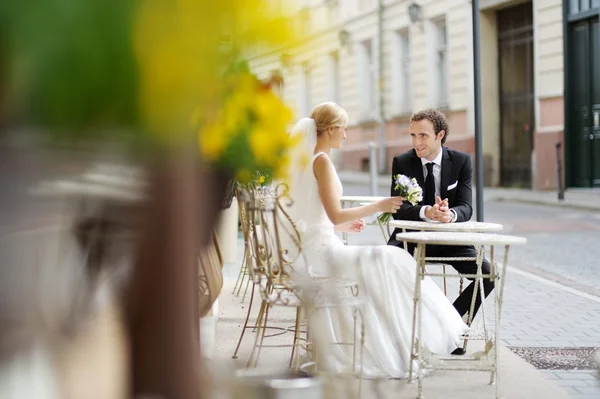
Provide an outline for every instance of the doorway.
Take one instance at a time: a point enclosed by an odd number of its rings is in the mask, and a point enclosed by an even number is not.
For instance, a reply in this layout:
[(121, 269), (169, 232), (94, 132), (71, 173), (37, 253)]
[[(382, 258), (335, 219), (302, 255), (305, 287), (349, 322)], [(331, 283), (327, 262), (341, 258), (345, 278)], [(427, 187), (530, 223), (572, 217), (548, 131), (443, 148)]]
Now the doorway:
[(531, 1), (497, 11), (497, 18), (499, 65), (500, 125), (500, 182), (501, 186), (524, 187), (530, 188), (532, 182), (531, 161), (535, 123), (534, 98), (534, 63), (533, 40), (533, 11)]
[(569, 116), (569, 139), (572, 150), (570, 159), (571, 181), (577, 187), (600, 187), (600, 26), (598, 16), (573, 23), (569, 26), (568, 59), (568, 66), (569, 74), (568, 78), (570, 94), (567, 109)]

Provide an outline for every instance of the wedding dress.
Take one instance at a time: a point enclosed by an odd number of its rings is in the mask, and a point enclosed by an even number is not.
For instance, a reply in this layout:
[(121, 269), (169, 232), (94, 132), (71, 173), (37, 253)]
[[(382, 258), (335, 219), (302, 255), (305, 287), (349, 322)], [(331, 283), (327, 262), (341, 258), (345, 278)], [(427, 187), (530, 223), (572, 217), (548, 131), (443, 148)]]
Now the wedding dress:
[[(302, 252), (310, 275), (354, 279), (359, 282), (359, 293), (364, 300), (365, 342), (362, 366), (364, 378), (384, 377), (397, 378), (407, 378), (409, 368), (416, 267), (416, 260), (405, 250), (392, 246), (346, 246), (336, 234), (319, 197), (317, 182), (313, 172), (313, 163), (323, 152), (314, 155), (300, 174), (302, 191), (297, 191), (302, 211), (295, 214), (302, 241)], [(462, 343), (461, 336), (468, 331), (468, 327), (434, 281), (427, 277), (422, 282), (423, 319), (422, 326), (422, 341), (430, 352), (440, 355), (448, 355)], [(352, 338), (354, 321), (351, 308), (341, 306), (323, 308), (316, 312), (311, 322), (316, 328), (321, 343), (346, 342)], [(323, 358), (327, 370), (345, 373), (351, 369), (353, 350), (351, 346), (327, 345), (327, 354)], [(342, 196), (342, 185), (338, 178), (336, 182), (337, 193)]]

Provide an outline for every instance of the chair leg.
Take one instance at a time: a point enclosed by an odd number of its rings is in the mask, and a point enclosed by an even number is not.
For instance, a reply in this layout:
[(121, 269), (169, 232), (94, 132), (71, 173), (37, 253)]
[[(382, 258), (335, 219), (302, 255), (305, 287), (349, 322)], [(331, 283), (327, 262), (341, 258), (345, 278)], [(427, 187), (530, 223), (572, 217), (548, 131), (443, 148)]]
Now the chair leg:
[(237, 287), (237, 292), (234, 294), (239, 297), (242, 287), (246, 278), (249, 278), (249, 275), (247, 267), (247, 262), (246, 262), (243, 269), (241, 270), (242, 274), (242, 277), (240, 283)]
[(354, 308), (353, 311), (353, 332), (352, 349), (353, 353), (352, 358), (352, 373), (356, 372), (356, 355), (357, 355), (356, 351), (357, 325), (357, 317), (358, 317), (356, 308)]
[[(266, 330), (266, 314), (264, 319), (257, 320), (256, 327), (256, 332), (255, 341), (249, 358), (246, 367), (251, 368), (255, 367), (258, 361), (258, 357), (260, 353), (260, 346), (262, 343), (262, 339), (264, 339), (264, 334)], [(265, 312), (267, 315), (268, 311), (268, 305), (263, 301), (261, 308), (261, 310), (264, 306), (267, 310)], [(260, 344), (258, 343), (260, 339)]]
[[(360, 351), (358, 357), (358, 365), (360, 368), (358, 375), (357, 399), (360, 399), (362, 395), (362, 387), (363, 373), (364, 367), (363, 369), (364, 358), (365, 332), (365, 322), (363, 313), (357, 309), (357, 313), (360, 318), (360, 341), (359, 345), (360, 345), (359, 349)], [(356, 341), (356, 335), (355, 338)]]
[(447, 296), (447, 287), (446, 270), (446, 265), (444, 264), (442, 265), (443, 271), (443, 287), (444, 295)]
[(302, 308), (297, 306), (296, 312), (296, 316), (294, 336), (291, 356), (290, 358), (289, 367), (292, 368), (297, 369), (298, 365), (296, 358), (299, 359), (299, 350), (297, 350), (297, 347), (300, 333), (302, 316)]
[(261, 351), (264, 344), (264, 339), (266, 334), (268, 318), (269, 309), (269, 305), (267, 304), (264, 315), (264, 321), (261, 327), (260, 342), (258, 346), (257, 354), (254, 362), (254, 366), (253, 367), (257, 366)]
[(261, 306), (258, 313), (256, 323), (252, 331), (253, 333), (257, 331), (262, 322), (264, 315), (265, 309), (267, 305), (266, 304), (263, 300), (261, 303)]
[(241, 279), (243, 282), (243, 277), (245, 274), (246, 257), (247, 253), (247, 248), (244, 248), (244, 253), (240, 267), (239, 274), (238, 272), (238, 277), (234, 286), (232, 292), (234, 295), (239, 284), (241, 284)]
[[(253, 328), (253, 332), (256, 332), (258, 327), (262, 322), (266, 306), (267, 306), (265, 301), (262, 301), (261, 304), (257, 318), (257, 320), (254, 330)], [(267, 293), (268, 291), (270, 295), (272, 292), (272, 287), (268, 287), (270, 288), (267, 288)]]
[(248, 327), (248, 323), (253, 303), (253, 300), (255, 291), (255, 287), (254, 284), (251, 291), (250, 302), (248, 308), (247, 314), (245, 320), (236, 348), (232, 357), (233, 359), (237, 359), (237, 354), (244, 336), (246, 329), (251, 327)]
[(246, 284), (246, 285), (243, 296), (241, 301), (243, 302), (245, 300), (249, 286), (251, 282), (251, 279), (249, 274), (248, 273), (248, 278)]

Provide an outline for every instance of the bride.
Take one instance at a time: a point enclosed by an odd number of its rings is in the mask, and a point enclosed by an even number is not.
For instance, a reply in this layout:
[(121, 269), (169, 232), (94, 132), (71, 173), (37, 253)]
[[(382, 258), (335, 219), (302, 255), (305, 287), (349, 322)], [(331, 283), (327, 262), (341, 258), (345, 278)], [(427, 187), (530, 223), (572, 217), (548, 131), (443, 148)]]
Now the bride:
[[(304, 144), (300, 146), (309, 153), (304, 162), (293, 163), (290, 181), (291, 196), (294, 201), (290, 214), (295, 221), (302, 238), (302, 251), (311, 276), (332, 276), (358, 279), (365, 300), (364, 317), (366, 329), (363, 362), (363, 375), (368, 378), (380, 377), (407, 378), (409, 368), (413, 305), (416, 270), (416, 263), (409, 253), (397, 247), (384, 245), (369, 247), (344, 245), (334, 231), (360, 232), (366, 224), (362, 219), (378, 212), (395, 212), (402, 204), (402, 197), (390, 197), (371, 204), (349, 209), (341, 209), (342, 186), (329, 155), (331, 148), (339, 148), (346, 137), (347, 112), (335, 103), (327, 102), (314, 107), (308, 118), (301, 119), (293, 129), (292, 135), (301, 135)], [(448, 355), (460, 345), (462, 335), (468, 331), (468, 327), (432, 279), (426, 278), (422, 284), (423, 315), (422, 342), (432, 352), (439, 355)], [(318, 311), (313, 323), (317, 324), (321, 342), (347, 342), (353, 324), (351, 311), (343, 308), (326, 308)], [(331, 345), (324, 366), (331, 371), (344, 372), (352, 365), (352, 347)]]

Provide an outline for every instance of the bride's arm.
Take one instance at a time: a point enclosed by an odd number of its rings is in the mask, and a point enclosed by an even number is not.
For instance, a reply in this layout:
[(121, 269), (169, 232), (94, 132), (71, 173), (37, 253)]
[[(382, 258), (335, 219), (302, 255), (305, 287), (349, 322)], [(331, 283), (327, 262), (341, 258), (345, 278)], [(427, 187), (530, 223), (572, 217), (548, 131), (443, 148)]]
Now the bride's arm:
[(360, 232), (365, 228), (366, 224), (363, 219), (358, 219), (360, 220), (356, 220), (348, 222), (347, 222), (337, 225), (334, 226), (334, 230), (337, 232)]
[(339, 224), (338, 224), (334, 226), (334, 230), (337, 232), (347, 232), (349, 228), (351, 222), (347, 222)]
[(324, 154), (318, 157), (314, 162), (313, 167), (313, 171), (318, 183), (319, 194), (323, 205), (328, 217), (333, 224), (337, 226), (342, 224), (369, 216), (377, 212), (395, 212), (402, 204), (402, 197), (392, 197), (367, 205), (346, 209), (341, 208), (340, 199), (336, 187), (337, 178), (335, 169), (329, 157)]
[(345, 222), (334, 226), (334, 230), (337, 232), (352, 232), (356, 231), (356, 230), (353, 225), (354, 222), (359, 222), (357, 221), (348, 221), (350, 222)]

